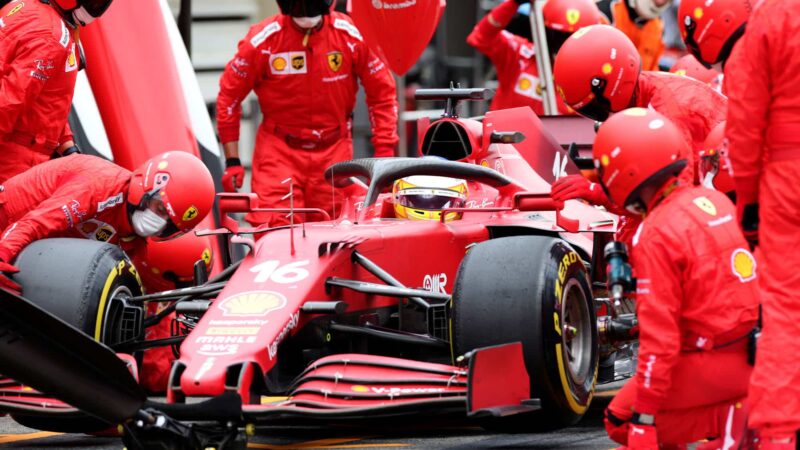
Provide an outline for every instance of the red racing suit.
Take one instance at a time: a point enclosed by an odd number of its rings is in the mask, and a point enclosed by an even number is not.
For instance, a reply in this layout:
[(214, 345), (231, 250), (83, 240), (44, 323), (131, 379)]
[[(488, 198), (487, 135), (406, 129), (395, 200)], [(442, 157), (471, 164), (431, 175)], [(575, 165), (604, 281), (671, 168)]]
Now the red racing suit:
[[(633, 106), (652, 109), (664, 115), (681, 130), (690, 146), (687, 168), (683, 171), (680, 178), (687, 185), (700, 183), (696, 178), (699, 151), (703, 149), (703, 145), (707, 136), (714, 127), (725, 119), (727, 99), (708, 85), (693, 79), (664, 72), (656, 72), (642, 71), (639, 78)], [(616, 238), (629, 245), (640, 220), (640, 216), (624, 216)]]
[(672, 444), (683, 444), (709, 437), (723, 436), (728, 410), (746, 397), (751, 368), (747, 361), (747, 342), (758, 316), (758, 294), (756, 263), (736, 223), (734, 206), (723, 193), (705, 188), (680, 186), (657, 205), (642, 223), (633, 241), (632, 260), (637, 281), (637, 312), (640, 330), (637, 372), (609, 406), (607, 428), (612, 438), (625, 444), (627, 425), (633, 411), (654, 416), (660, 442)]
[(49, 159), (52, 153), (63, 143), (72, 139), (67, 122), (79, 65), (79, 53), (76, 47), (77, 30), (69, 27), (53, 7), (38, 0), (19, 1), (15, 0), (0, 9), (0, 183), (15, 175)]
[[(285, 179), (292, 178), (294, 187), (294, 207), (316, 207), (332, 212), (334, 204), (331, 185), (323, 179), (323, 171), (331, 164), (352, 158), (351, 119), (355, 104), (358, 78), (364, 86), (372, 127), (375, 157), (391, 156), (398, 141), (396, 88), (393, 76), (383, 62), (368, 49), (361, 35), (348, 16), (334, 12), (323, 17), (321, 27), (307, 33), (296, 26), (290, 16), (282, 15), (273, 16), (252, 27), (246, 37), (240, 42), (236, 56), (229, 62), (221, 79), (217, 107), (219, 136), (223, 144), (238, 141), (242, 101), (252, 90), (257, 95), (264, 118), (257, 134), (253, 158), (252, 192), (257, 193), (262, 207), (289, 207), (289, 199), (281, 200), (289, 191), (289, 184), (281, 184)], [(256, 213), (247, 215), (247, 220), (255, 224), (268, 223), (272, 226), (286, 223), (285, 214)], [(295, 221), (303, 219), (298, 214)]]
[(0, 185), (0, 241), (0, 260), (11, 263), (23, 248), (34, 241), (51, 237), (68, 237), (85, 238), (130, 246), (139, 240), (133, 231), (128, 218), (126, 197), (131, 176), (131, 172), (101, 158), (88, 155), (73, 155), (42, 163)]
[(800, 333), (800, 295), (797, 290), (800, 275), (796, 269), (800, 263), (800, 256), (796, 250), (797, 238), (800, 234), (800, 204), (796, 187), (800, 164), (800, 45), (797, 39), (787, 37), (800, 35), (800, 0), (765, 0), (750, 16), (745, 34), (734, 47), (725, 69), (725, 85), (730, 101), (726, 131), (737, 194), (737, 204), (760, 203), (759, 245), (762, 265), (762, 309), (764, 330), (760, 339), (756, 363), (750, 388), (751, 426), (759, 429), (764, 437), (791, 437), (800, 426), (800, 346), (796, 338)]
[[(543, 115), (542, 90), (539, 78), (534, 45), (526, 39), (503, 30), (516, 14), (519, 5), (514, 0), (508, 0), (496, 7), (479, 22), (468, 37), (467, 42), (490, 59), (496, 68), (498, 83), (498, 88), (491, 102), (490, 110), (496, 110), (528, 106), (538, 115)], [(564, 102), (561, 95), (555, 95), (559, 111), (563, 114), (575, 114)]]

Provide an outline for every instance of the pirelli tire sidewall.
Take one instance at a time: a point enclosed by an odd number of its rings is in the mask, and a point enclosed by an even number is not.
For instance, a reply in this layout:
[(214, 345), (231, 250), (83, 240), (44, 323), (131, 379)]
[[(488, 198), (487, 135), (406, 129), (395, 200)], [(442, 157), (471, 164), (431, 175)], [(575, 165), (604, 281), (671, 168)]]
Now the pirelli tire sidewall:
[[(542, 296), (542, 339), (544, 362), (540, 367), (546, 370), (547, 376), (541, 379), (550, 387), (546, 388), (553, 394), (549, 399), (544, 395), (542, 401), (555, 401), (558, 405), (558, 410), (562, 412), (562, 419), (565, 424), (576, 423), (586, 412), (593, 396), (599, 359), (597, 348), (598, 339), (596, 321), (596, 313), (593, 303), (591, 285), (582, 259), (566, 242), (560, 241), (551, 246), (544, 270), (544, 287), (541, 292)], [(582, 383), (576, 383), (570, 375), (569, 358), (564, 345), (565, 322), (564, 313), (565, 302), (574, 300), (581, 295), (586, 302), (585, 306), (590, 329), (591, 351), (582, 355), (589, 358), (587, 375)]]
[(14, 262), (21, 271), (13, 277), (23, 288), (23, 295), (34, 303), (99, 341), (107, 343), (114, 331), (107, 328), (108, 311), (113, 295), (141, 295), (142, 289), (138, 273), (124, 252), (116, 245), (83, 239), (55, 238), (37, 241), (26, 247)]
[[(492, 430), (506, 432), (529, 432), (535, 429), (549, 429), (575, 424), (587, 410), (592, 398), (598, 363), (596, 317), (589, 279), (583, 261), (571, 246), (560, 238), (547, 236), (515, 236), (493, 239), (479, 244), (471, 249), (460, 265), (453, 293), (451, 333), (454, 357), (481, 347), (518, 341), (522, 342), (525, 362), (531, 381), (531, 397), (541, 399), (543, 409), (533, 414), (520, 414), (488, 421), (483, 426)], [(584, 323), (580, 337), (583, 341), (581, 355), (583, 359), (582, 382), (576, 383), (570, 375), (569, 358), (561, 335), (564, 324), (564, 302), (569, 298), (582, 307)]]

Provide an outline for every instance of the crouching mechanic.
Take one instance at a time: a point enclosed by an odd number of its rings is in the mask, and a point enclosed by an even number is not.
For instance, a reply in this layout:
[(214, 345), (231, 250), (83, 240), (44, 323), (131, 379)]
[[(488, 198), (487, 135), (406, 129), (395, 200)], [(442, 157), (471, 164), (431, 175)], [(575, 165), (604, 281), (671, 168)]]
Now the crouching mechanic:
[[(677, 126), (685, 140), (688, 164), (681, 176), (686, 184), (698, 184), (695, 174), (697, 156), (712, 128), (725, 119), (727, 103), (725, 97), (707, 85), (696, 80), (667, 73), (642, 71), (639, 53), (632, 42), (620, 31), (605, 24), (582, 28), (568, 39), (556, 57), (554, 67), (554, 80), (558, 91), (568, 105), (584, 116), (597, 121), (605, 121), (611, 113), (632, 107), (651, 108), (667, 117)], [(560, 179), (552, 186), (552, 197), (558, 201), (580, 198), (596, 205), (601, 205), (616, 213), (624, 212), (621, 205), (611, 205), (604, 192), (581, 175), (570, 175)], [(628, 243), (638, 223), (638, 218), (626, 219), (617, 238)]]
[(66, 155), (77, 152), (67, 121), (73, 96), (77, 75), (81, 62), (80, 47), (78, 43), (78, 27), (87, 25), (106, 11), (113, 0), (36, 0), (22, 1), (14, 0), (0, 10), (0, 155), (0, 183), (34, 166), (50, 159), (52, 154)]
[(637, 284), (637, 314), (640, 327), (638, 368), (635, 376), (621, 389), (606, 411), (606, 428), (611, 438), (633, 449), (658, 449), (660, 444), (681, 445), (708, 438), (713, 439), (699, 448), (736, 448), (747, 436), (745, 403), (751, 369), (748, 360), (750, 338), (758, 317), (758, 291), (755, 260), (735, 220), (735, 207), (723, 193), (705, 188), (683, 185), (677, 177), (686, 164), (687, 144), (680, 130), (664, 116), (652, 110), (633, 108), (615, 115), (600, 127), (594, 143), (593, 155), (601, 184), (613, 202), (645, 217), (633, 239), (632, 258)]
[[(133, 173), (106, 160), (88, 155), (77, 155), (48, 161), (6, 181), (0, 188), (0, 272), (7, 274), (18, 271), (12, 264), (19, 252), (27, 245), (37, 240), (52, 237), (73, 237), (104, 241), (121, 245), (124, 250), (130, 250), (137, 244), (143, 244), (143, 238), (170, 239), (190, 231), (206, 216), (213, 206), (215, 192), (212, 177), (203, 163), (193, 155), (180, 151), (171, 151), (151, 158)], [(0, 276), (0, 286), (18, 291), (22, 288), (5, 276)]]
[[(397, 141), (397, 107), (395, 82), (387, 67), (364, 43), (362, 36), (349, 17), (331, 10), (332, 0), (277, 0), (281, 13), (253, 26), (239, 45), (237, 54), (228, 64), (221, 79), (217, 107), (219, 136), (226, 154), (226, 169), (222, 181), (226, 192), (242, 186), (244, 172), (239, 159), (238, 143), (242, 100), (253, 90), (257, 95), (264, 118), (257, 133), (253, 159), (252, 191), (258, 195), (261, 208), (289, 208), (288, 185), (283, 181), (291, 177), (294, 187), (293, 206), (298, 207), (321, 208), (332, 214), (336, 203), (332, 186), (323, 178), (324, 169), (334, 163), (353, 158), (352, 119), (359, 79), (364, 86), (373, 135), (374, 157), (393, 156)], [(251, 224), (275, 226), (287, 223), (286, 214), (250, 213), (245, 217)], [(294, 222), (304, 219), (298, 215)]]
[[(529, 4), (531, 0), (507, 0), (497, 6), (478, 23), (468, 37), (467, 42), (489, 58), (497, 70), (498, 88), (489, 108), (495, 110), (528, 106), (538, 115), (544, 114), (542, 99), (542, 88), (538, 72), (534, 44), (527, 39), (504, 30), (512, 20), (521, 4)], [(549, 0), (544, 5), (543, 14), (548, 46), (552, 57), (556, 54), (563, 43), (571, 34), (582, 27), (602, 23), (601, 13), (592, 0)], [(574, 113), (558, 98), (558, 108), (560, 113)]]

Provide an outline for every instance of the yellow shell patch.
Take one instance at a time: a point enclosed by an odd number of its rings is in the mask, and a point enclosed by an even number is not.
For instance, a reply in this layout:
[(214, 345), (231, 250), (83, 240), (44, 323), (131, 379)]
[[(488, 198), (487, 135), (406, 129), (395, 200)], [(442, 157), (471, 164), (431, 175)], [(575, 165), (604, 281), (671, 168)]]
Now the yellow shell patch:
[(519, 88), (522, 90), (527, 91), (531, 86), (531, 82), (530, 80), (526, 78), (522, 78), (519, 82)]
[(698, 20), (702, 18), (704, 14), (703, 9), (699, 7), (698, 7), (694, 9), (693, 14), (696, 20), (697, 18)]
[(630, 108), (625, 110), (621, 113), (627, 116), (638, 117), (643, 117), (647, 115), (647, 110), (643, 108)]
[(600, 161), (602, 166), (605, 167), (609, 165), (610, 159), (607, 154), (606, 156), (605, 154), (601, 156), (601, 160)]
[(160, 161), (158, 164), (157, 168), (160, 170), (163, 170), (167, 168), (168, 166), (168, 162), (166, 161)]
[(279, 57), (274, 59), (272, 63), (272, 67), (277, 71), (282, 71), (286, 68), (287, 64), (287, 63), (286, 59)]
[(713, 216), (717, 216), (717, 211), (716, 206), (706, 197), (702, 196), (694, 199), (693, 202), (696, 206), (706, 213)]
[(351, 387), (351, 390), (355, 392), (368, 392), (369, 390), (366, 386), (360, 385), (355, 385)]
[(613, 67), (610, 63), (606, 63), (602, 66), (602, 70), (603, 74), (607, 75), (611, 73), (613, 69)]
[(738, 277), (741, 282), (747, 282), (756, 278), (756, 268), (757, 264), (755, 259), (749, 251), (740, 248), (735, 250), (732, 254), (731, 259), (732, 272)]

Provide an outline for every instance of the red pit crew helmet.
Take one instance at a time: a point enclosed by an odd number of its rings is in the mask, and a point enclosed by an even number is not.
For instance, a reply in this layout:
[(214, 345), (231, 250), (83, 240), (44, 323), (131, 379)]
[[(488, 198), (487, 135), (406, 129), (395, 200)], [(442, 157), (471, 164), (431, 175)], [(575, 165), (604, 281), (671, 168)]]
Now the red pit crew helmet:
[(601, 184), (612, 201), (637, 214), (645, 213), (653, 196), (672, 178), (677, 176), (688, 162), (680, 156), (688, 154), (688, 145), (680, 130), (665, 117), (655, 111), (641, 108), (631, 108), (614, 115), (600, 127), (594, 141), (593, 156)]
[(603, 23), (602, 15), (593, 0), (548, 0), (543, 7), (543, 15), (549, 49), (552, 55), (557, 54), (563, 44), (570, 35), (579, 29), (588, 26)]
[(674, 64), (670, 70), (671, 73), (682, 76), (686, 76), (697, 80), (707, 84), (711, 84), (721, 74), (713, 69), (708, 68), (702, 64), (691, 54), (687, 54), (682, 57)]
[(582, 115), (598, 121), (606, 120), (610, 112), (621, 111), (629, 106), (633, 98), (641, 68), (641, 60), (637, 49), (626, 35), (614, 27), (607, 25), (593, 25), (579, 30), (571, 35), (566, 41), (557, 55), (554, 64), (554, 80), (558, 91), (568, 105)]
[(137, 234), (144, 237), (152, 237), (156, 239), (171, 239), (189, 231), (201, 222), (213, 207), (215, 188), (211, 175), (200, 159), (186, 152), (180, 151), (170, 151), (150, 159), (133, 172), (128, 194), (128, 209), (132, 224)]
[(194, 264), (201, 259), (206, 265), (207, 273), (210, 273), (213, 256), (212, 247), (207, 236), (197, 236), (193, 234), (187, 234), (168, 241), (154, 241), (148, 239), (147, 244), (139, 251), (133, 252), (133, 262), (138, 271), (145, 286), (149, 292), (156, 292), (191, 286), (194, 279)]
[(749, 17), (752, 0), (716, 0), (712, 2), (705, 0), (682, 0), (678, 9), (678, 23), (681, 36), (688, 50), (702, 63), (708, 67), (713, 64), (727, 60), (734, 44), (744, 32), (745, 26)]

